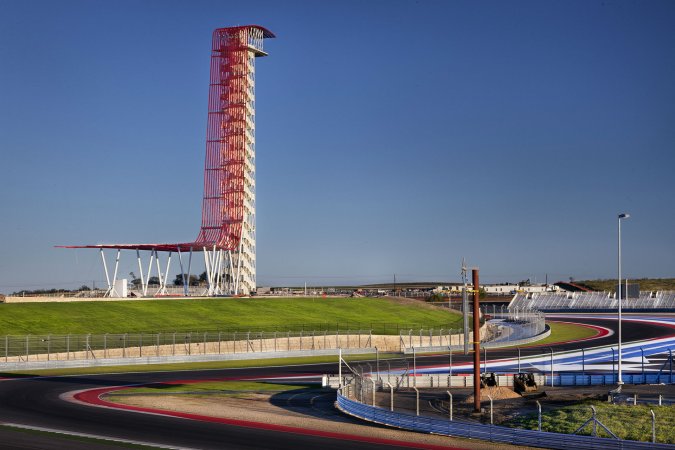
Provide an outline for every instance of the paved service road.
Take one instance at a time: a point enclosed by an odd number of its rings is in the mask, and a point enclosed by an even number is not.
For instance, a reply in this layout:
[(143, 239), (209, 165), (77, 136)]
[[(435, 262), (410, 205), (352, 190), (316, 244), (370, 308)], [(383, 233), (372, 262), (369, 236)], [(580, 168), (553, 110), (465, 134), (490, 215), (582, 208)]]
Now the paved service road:
[[(256, 377), (314, 375), (337, 372), (337, 363), (288, 367), (234, 369), (62, 377), (4, 380), (0, 380), (0, 422), (17, 424), (162, 445), (173, 447), (212, 449), (232, 448), (239, 449), (293, 449), (302, 448), (341, 449), (392, 448), (384, 443), (348, 441), (328, 437), (212, 423), (88, 406), (63, 400), (59, 396), (68, 392), (100, 387), (150, 383), (177, 380), (196, 380), (231, 377)], [(83, 447), (82, 443), (48, 435), (22, 432), (0, 427), (0, 447), (29, 449), (72, 448), (114, 448), (114, 442), (96, 443), (88, 442)], [(623, 327), (625, 341), (672, 335), (674, 330), (668, 327), (634, 322)], [(579, 348), (580, 344), (591, 346), (613, 344), (617, 336), (609, 336), (598, 340), (565, 344), (555, 347), (556, 350)], [(418, 358), (418, 365), (442, 364), (447, 361), (447, 355)], [(516, 350), (489, 350), (490, 358), (505, 358), (514, 356)], [(584, 318), (580, 322), (612, 328), (614, 323), (609, 320)], [(455, 355), (456, 361), (468, 360), (471, 356)]]

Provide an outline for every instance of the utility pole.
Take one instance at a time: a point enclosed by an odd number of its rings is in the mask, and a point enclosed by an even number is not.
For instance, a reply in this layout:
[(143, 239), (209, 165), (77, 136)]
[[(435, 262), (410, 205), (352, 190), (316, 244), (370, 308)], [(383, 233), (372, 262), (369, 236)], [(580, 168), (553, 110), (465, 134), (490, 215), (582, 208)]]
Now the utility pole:
[(464, 354), (468, 356), (469, 350), (469, 337), (468, 304), (467, 281), (467, 269), (464, 257), (462, 259), (462, 263), (461, 274), (463, 283), (462, 294), (463, 327), (464, 345)]
[(472, 269), (473, 287), (473, 330), (474, 364), (474, 412), (480, 412), (480, 321), (479, 317), (480, 313), (479, 304), (479, 269), (477, 268)]

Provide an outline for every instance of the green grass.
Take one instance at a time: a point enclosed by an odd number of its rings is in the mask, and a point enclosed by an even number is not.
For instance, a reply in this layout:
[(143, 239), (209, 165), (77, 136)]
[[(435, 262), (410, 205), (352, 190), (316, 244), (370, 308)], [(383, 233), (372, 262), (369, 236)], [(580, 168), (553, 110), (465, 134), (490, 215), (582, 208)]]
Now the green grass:
[[(599, 420), (621, 439), (645, 441), (651, 441), (651, 419), (650, 408), (654, 411), (656, 419), (657, 442), (675, 444), (675, 408), (667, 406), (625, 405), (615, 405), (600, 401), (587, 401), (575, 405), (558, 407), (550, 411), (545, 410), (542, 416), (542, 430), (547, 431), (571, 434), (587, 420), (592, 416), (590, 405), (596, 406), (598, 420)], [(529, 414), (502, 424), (507, 426), (530, 429), (537, 429), (537, 414)], [(592, 424), (584, 429), (580, 434), (591, 434)], [(610, 437), (599, 427), (599, 435), (603, 437)]]
[(534, 343), (532, 345), (554, 344), (558, 342), (562, 342), (588, 338), (596, 335), (597, 331), (591, 328), (573, 324), (552, 322), (547, 322), (551, 329), (551, 335), (548, 337)]
[[(198, 370), (210, 370), (255, 367), (264, 367), (332, 363), (337, 364), (337, 356), (317, 356), (312, 357), (277, 358), (265, 359), (182, 363), (115, 366), (105, 366), (78, 368), (25, 370), (0, 372), (0, 377), (17, 378), (36, 376), (58, 376), (81, 375), (110, 374), (121, 373), (144, 372), (183, 371)], [(343, 355), (343, 360), (349, 361), (375, 360), (375, 354), (369, 355)], [(398, 354), (379, 353), (380, 360), (400, 358)]]
[(301, 331), (373, 329), (374, 333), (397, 334), (399, 328), (431, 327), (460, 328), (461, 314), (450, 311), (414, 305), (402, 305), (386, 299), (364, 298), (355, 299), (341, 298), (284, 298), (276, 299), (208, 298), (141, 301), (50, 303), (18, 303), (0, 304), (0, 335), (87, 334), (192, 331), (220, 330), (225, 331)]
[(109, 394), (110, 396), (134, 394), (155, 394), (197, 393), (203, 392), (207, 393), (220, 392), (229, 394), (243, 391), (246, 392), (280, 392), (299, 389), (316, 388), (318, 384), (281, 384), (256, 381), (245, 381), (213, 381), (185, 384), (166, 384), (160, 383), (142, 387), (125, 389), (121, 391), (116, 391)]

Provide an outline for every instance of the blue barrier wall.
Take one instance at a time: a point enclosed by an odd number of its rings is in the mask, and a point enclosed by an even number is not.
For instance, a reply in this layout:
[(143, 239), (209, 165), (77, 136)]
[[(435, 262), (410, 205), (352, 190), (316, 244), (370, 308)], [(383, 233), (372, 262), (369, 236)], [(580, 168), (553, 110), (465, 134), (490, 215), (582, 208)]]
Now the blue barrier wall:
[(352, 416), (380, 424), (413, 431), (506, 443), (523, 446), (530, 446), (566, 450), (572, 448), (576, 450), (615, 449), (654, 449), (673, 450), (675, 446), (666, 444), (609, 439), (589, 436), (544, 432), (477, 423), (446, 420), (427, 416), (419, 416), (366, 405), (348, 398), (344, 396), (338, 391), (336, 404), (339, 410)]

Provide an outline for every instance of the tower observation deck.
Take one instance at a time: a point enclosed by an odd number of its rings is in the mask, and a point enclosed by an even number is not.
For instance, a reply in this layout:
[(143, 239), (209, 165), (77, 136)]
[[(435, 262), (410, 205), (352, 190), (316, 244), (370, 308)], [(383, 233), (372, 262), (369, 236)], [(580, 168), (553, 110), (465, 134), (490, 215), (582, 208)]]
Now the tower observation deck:
[[(172, 253), (178, 254), (186, 295), (193, 252), (203, 252), (207, 275), (207, 295), (247, 295), (256, 291), (256, 245), (255, 98), (255, 59), (266, 55), (263, 45), (264, 39), (276, 37), (268, 29), (255, 25), (215, 29), (213, 33), (211, 54), (205, 165), (201, 228), (195, 241), (172, 244), (110, 244), (59, 246), (63, 248), (100, 248), (109, 296), (118, 296), (116, 289), (117, 272), (121, 250), (136, 250), (143, 293), (148, 296), (148, 282), (155, 257), (160, 284), (157, 294), (165, 289)], [(109, 275), (103, 249), (117, 249), (114, 271)], [(144, 277), (140, 251), (151, 251), (148, 269)], [(166, 271), (162, 277), (158, 252), (168, 252)], [(189, 253), (186, 274), (182, 254)]]

